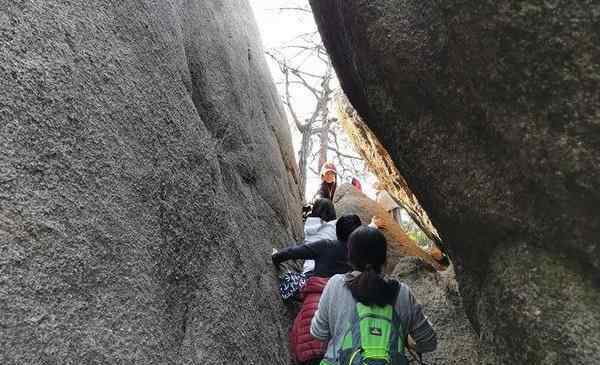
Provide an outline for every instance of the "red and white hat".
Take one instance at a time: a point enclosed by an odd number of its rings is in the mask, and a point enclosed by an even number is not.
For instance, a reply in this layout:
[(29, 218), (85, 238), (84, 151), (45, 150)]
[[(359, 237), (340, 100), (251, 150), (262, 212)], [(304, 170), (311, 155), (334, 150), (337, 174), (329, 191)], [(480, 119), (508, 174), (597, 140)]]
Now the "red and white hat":
[(334, 164), (331, 162), (327, 162), (323, 164), (321, 171), (321, 176), (323, 176), (328, 172), (330, 171), (335, 173), (337, 174), (336, 168)]

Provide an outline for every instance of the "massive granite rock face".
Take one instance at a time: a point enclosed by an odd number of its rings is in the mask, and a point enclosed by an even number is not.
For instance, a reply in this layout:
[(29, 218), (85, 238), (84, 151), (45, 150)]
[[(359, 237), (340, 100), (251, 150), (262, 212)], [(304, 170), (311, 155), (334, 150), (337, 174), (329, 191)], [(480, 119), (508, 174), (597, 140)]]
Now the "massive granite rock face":
[(0, 364), (288, 364), (287, 329), (289, 322), (275, 288), (275, 277), (270, 263), (271, 243), (301, 238), (300, 205), (295, 166), (288, 127), (264, 59), (251, 9), (246, 1), (47, 1), (40, 2), (0, 1), (0, 348)]
[(511, 2), (483, 0), (426, 2), (414, 0), (311, 0), (317, 23), (349, 100), (389, 153), (394, 163), (438, 230), (455, 264), (466, 309), (486, 348), (483, 353), (488, 363), (569, 364), (594, 364), (600, 362), (600, 240), (600, 158), (600, 92), (600, 3), (590, 0), (574, 2), (540, 1)]

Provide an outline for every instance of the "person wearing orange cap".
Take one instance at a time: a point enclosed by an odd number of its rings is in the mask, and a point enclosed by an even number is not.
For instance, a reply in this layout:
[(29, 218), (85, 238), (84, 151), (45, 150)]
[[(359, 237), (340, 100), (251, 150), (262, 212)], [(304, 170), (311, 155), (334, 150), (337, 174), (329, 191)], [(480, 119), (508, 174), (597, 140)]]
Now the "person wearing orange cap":
[(316, 198), (324, 198), (333, 201), (337, 185), (337, 173), (335, 165), (331, 162), (327, 162), (323, 164), (321, 171), (321, 185), (316, 195)]

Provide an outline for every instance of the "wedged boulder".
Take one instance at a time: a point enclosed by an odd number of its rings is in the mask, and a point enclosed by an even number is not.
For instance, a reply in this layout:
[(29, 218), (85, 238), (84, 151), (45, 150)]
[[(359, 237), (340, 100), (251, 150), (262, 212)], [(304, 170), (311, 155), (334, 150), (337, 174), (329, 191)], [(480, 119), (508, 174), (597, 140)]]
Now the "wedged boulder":
[(439, 234), (431, 222), (427, 214), (421, 206), (418, 200), (399, 171), (391, 157), (385, 148), (360, 117), (345, 96), (340, 93), (336, 98), (336, 110), (342, 127), (355, 149), (362, 157), (369, 170), (377, 173), (379, 188), (390, 193), (433, 243), (441, 245)]
[(500, 364), (511, 363), (546, 364), (554, 363), (591, 364), (600, 363), (600, 228), (600, 150), (598, 121), (600, 113), (600, 4), (593, 1), (564, 2), (546, 1), (501, 2), (484, 0), (427, 2), (423, 1), (377, 0), (311, 1), (317, 23), (348, 99), (385, 149), (439, 233), (454, 262), (467, 314), (482, 339), (484, 361)]
[(47, 1), (39, 2), (3, 2), (0, 13), (0, 229), (0, 364), (288, 364), (287, 335), (289, 320), (275, 288), (276, 280), (269, 258), (272, 243), (301, 239), (300, 201), (290, 135), (285, 116), (268, 71), (248, 1)]
[(379, 204), (371, 199), (363, 193), (359, 191), (350, 184), (342, 184), (337, 190), (334, 199), (335, 208), (338, 217), (348, 214), (355, 214), (359, 216), (363, 224), (369, 224), (374, 216), (378, 219), (377, 224), (382, 225), (382, 230), (388, 243), (388, 256), (385, 271), (391, 273), (401, 258), (408, 256), (419, 258), (425, 262), (434, 269), (442, 271), (447, 267), (435, 260), (431, 253), (426, 251), (417, 245), (415, 241), (407, 235), (400, 225), (396, 223), (392, 216)]

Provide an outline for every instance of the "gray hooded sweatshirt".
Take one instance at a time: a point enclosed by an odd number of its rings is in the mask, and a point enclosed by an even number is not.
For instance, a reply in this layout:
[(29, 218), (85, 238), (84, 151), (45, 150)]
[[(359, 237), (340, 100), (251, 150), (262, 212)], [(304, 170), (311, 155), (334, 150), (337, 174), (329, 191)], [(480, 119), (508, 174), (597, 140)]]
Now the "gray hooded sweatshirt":
[[(337, 220), (326, 222), (317, 217), (307, 217), (304, 227), (304, 233), (305, 237), (304, 244), (311, 243), (323, 240), (329, 240), (334, 241), (337, 239), (336, 232), (336, 224)], [(304, 263), (302, 272), (306, 273), (315, 269), (315, 260), (306, 260)]]
[[(311, 322), (310, 334), (320, 340), (329, 341), (324, 359), (332, 364), (338, 364), (337, 356), (346, 325), (351, 319), (356, 307), (356, 301), (345, 284), (348, 275), (355, 275), (359, 273), (355, 272), (350, 274), (339, 274), (332, 277), (327, 284), (320, 299), (318, 309)], [(399, 293), (394, 308), (401, 322), (404, 339), (409, 333), (415, 341), (417, 352), (421, 353), (433, 351), (437, 346), (437, 340), (436, 335), (430, 323), (424, 314), (422, 305), (418, 303), (407, 285), (400, 283)]]

